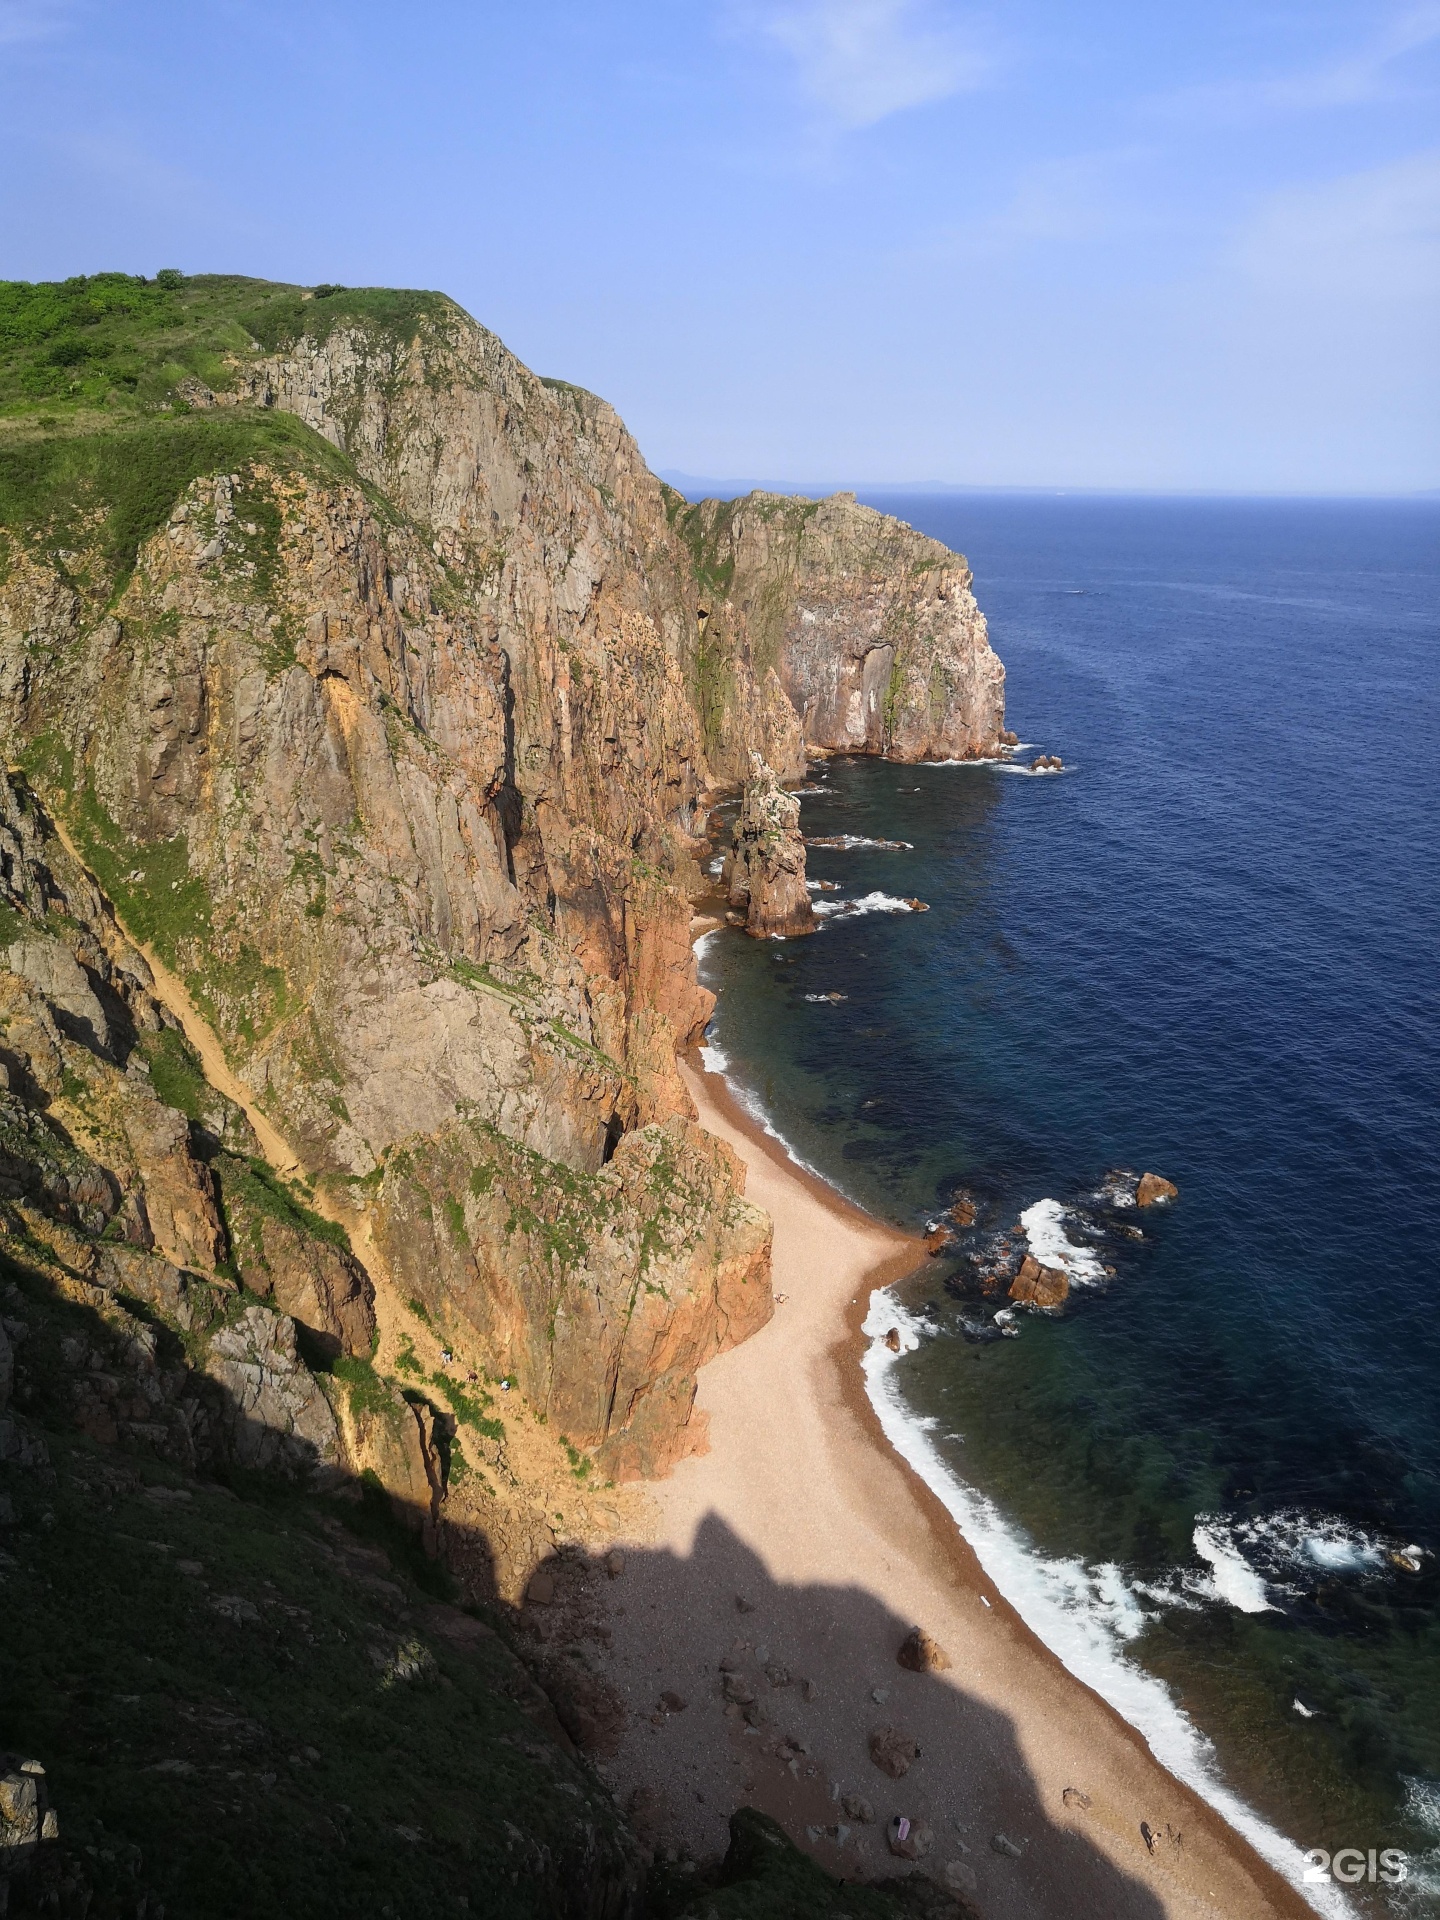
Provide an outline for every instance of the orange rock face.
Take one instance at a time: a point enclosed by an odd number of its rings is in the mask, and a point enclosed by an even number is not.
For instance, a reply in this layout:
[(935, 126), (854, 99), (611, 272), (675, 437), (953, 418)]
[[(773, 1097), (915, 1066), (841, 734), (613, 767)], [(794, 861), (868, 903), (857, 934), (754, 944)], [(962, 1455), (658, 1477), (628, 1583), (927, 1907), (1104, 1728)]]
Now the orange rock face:
[(1171, 1201), (1178, 1197), (1178, 1187), (1166, 1178), (1147, 1170), (1140, 1178), (1136, 1192), (1136, 1205), (1142, 1208)]
[(726, 861), (725, 876), (731, 906), (746, 911), (745, 931), (756, 938), (790, 937), (815, 931), (816, 922), (806, 883), (806, 850), (799, 826), (800, 802), (780, 786), (774, 772), (754, 753), (742, 804), (733, 829), (732, 847)]
[(1010, 1300), (1040, 1309), (1052, 1309), (1062, 1305), (1067, 1298), (1070, 1288), (1068, 1277), (1062, 1269), (1042, 1265), (1031, 1255), (1027, 1255), (1018, 1274), (1009, 1289)]

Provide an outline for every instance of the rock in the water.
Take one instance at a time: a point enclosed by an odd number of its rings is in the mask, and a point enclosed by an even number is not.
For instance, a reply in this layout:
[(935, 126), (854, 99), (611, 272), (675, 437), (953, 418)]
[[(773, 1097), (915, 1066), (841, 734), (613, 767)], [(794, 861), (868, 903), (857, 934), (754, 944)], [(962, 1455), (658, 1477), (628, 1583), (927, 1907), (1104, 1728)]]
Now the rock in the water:
[(897, 1655), (898, 1664), (913, 1672), (932, 1672), (948, 1670), (952, 1665), (951, 1659), (940, 1644), (917, 1624), (902, 1643)]
[(1009, 1289), (1009, 1298), (1019, 1303), (1041, 1309), (1052, 1309), (1061, 1306), (1068, 1296), (1070, 1283), (1063, 1269), (1041, 1265), (1033, 1256), (1027, 1254), (1019, 1273)]
[(948, 1889), (957, 1893), (974, 1893), (978, 1887), (978, 1879), (973, 1869), (965, 1861), (953, 1860), (946, 1864), (944, 1871), (944, 1880)]
[(1172, 1182), (1160, 1175), (1147, 1171), (1142, 1174), (1136, 1188), (1136, 1204), (1140, 1207), (1147, 1207), (1159, 1203), (1166, 1203), (1178, 1197), (1178, 1187)]
[(860, 1824), (872, 1824), (876, 1816), (873, 1804), (868, 1798), (856, 1793), (844, 1794), (841, 1804), (848, 1818)]
[(1068, 1786), (1063, 1790), (1062, 1799), (1066, 1807), (1082, 1810), (1089, 1810), (1092, 1804), (1091, 1798), (1082, 1790), (1073, 1786)]
[(891, 1778), (900, 1780), (920, 1756), (920, 1747), (912, 1737), (891, 1726), (883, 1726), (873, 1731), (869, 1737), (868, 1750), (873, 1763)]
[(725, 876), (731, 906), (746, 909), (746, 932), (756, 937), (790, 936), (812, 932), (816, 924), (805, 876), (806, 852), (799, 826), (800, 801), (781, 787), (774, 773), (758, 753), (751, 753), (751, 778), (746, 784), (741, 808), (734, 824), (732, 847), (726, 861)]

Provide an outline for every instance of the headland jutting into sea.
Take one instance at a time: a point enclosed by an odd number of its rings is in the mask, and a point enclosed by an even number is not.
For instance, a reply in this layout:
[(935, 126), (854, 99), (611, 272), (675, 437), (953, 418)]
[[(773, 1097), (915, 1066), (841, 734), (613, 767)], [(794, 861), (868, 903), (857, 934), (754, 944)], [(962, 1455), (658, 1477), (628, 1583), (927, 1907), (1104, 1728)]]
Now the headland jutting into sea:
[[(1085, 799), (1095, 770), (1023, 779), (973, 766), (1005, 751), (1004, 674), (958, 551), (851, 496), (689, 501), (659, 482), (605, 401), (534, 374), (443, 295), (163, 273), (0, 286), (0, 1425), (3, 1882), (44, 1911), (452, 1913), (701, 1916), (723, 1882), (802, 1881), (818, 1914), (853, 1900), (821, 1863), (875, 1878), (861, 1903), (894, 1914), (897, 1875), (937, 1911), (1070, 1913), (1080, 1884), (1106, 1914), (1240, 1914), (1295, 1911), (1296, 1895), (985, 1589), (949, 1518), (886, 1446), (848, 1362), (874, 1275), (919, 1250), (776, 1169), (684, 1064), (714, 1009), (691, 950), (714, 809), (735, 798), (749, 824), (729, 893), (816, 936), (742, 942), (751, 970), (875, 935), (874, 955), (942, 956), (931, 1005), (953, 992), (952, 886), (845, 886), (822, 863), (918, 860), (928, 838), (904, 818), (944, 776)], [(878, 1040), (901, 1061), (900, 993), (816, 978), (768, 1049), (782, 1078), (817, 1017), (832, 1066)], [(897, 789), (850, 838), (910, 845), (814, 848), (815, 905), (795, 884), (793, 800), (814, 752), (848, 755), (829, 778)], [(1384, 1735), (1423, 1785), (1423, 1737), (1380, 1709), (1356, 1716), (1320, 1670), (1309, 1727)], [(1202, 1217), (1209, 1184), (1192, 1139), (1151, 1122), (1153, 1165), (1181, 1181), (1174, 1225)], [(1097, 1312), (975, 1346), (982, 1363), (1084, 1349)], [(1048, 1095), (1088, 1171), (1129, 1163), (1080, 1144), (1074, 1076), (1054, 1073)], [(980, 996), (966, 1099), (1008, 1043)], [(721, 1017), (760, 1042), (764, 997), (727, 982)], [(975, 1169), (976, 1219), (1005, 1231), (1010, 1188)], [(948, 1120), (907, 1093), (938, 1167), (956, 1160)], [(1023, 869), (979, 857), (958, 885), (1023, 887)], [(1131, 1529), (1163, 1554), (1174, 1514), (1153, 1499)], [(1235, 1513), (1240, 1483), (1216, 1469), (1204, 1508)], [(1075, 1198), (1049, 1170), (1024, 1203)], [(1114, 916), (1144, 949), (1134, 890)], [(1402, 1434), (1384, 1464), (1409, 1499)], [(1061, 920), (1056, 952), (1098, 949)], [(875, 1107), (857, 1137), (878, 1168)]]
[[(909, 500), (902, 510), (943, 534), (963, 524), (1032, 736), (1064, 748), (1063, 779), (1016, 779), (1017, 766), (901, 769), (846, 761), (819, 771), (801, 802), (811, 873), (834, 903), (924, 895), (929, 916), (828, 917), (824, 935), (764, 954), (724, 934), (709, 940), (702, 976), (721, 993), (711, 1056), (800, 1160), (885, 1219), (922, 1231), (960, 1189), (968, 1225), (876, 1319), (903, 1330), (903, 1356), (873, 1345), (869, 1361), (894, 1439), (946, 1499), (989, 1568), (1051, 1646), (1141, 1727), (1168, 1763), (1302, 1847), (1406, 1852), (1406, 1883), (1320, 1883), (1318, 1896), (1424, 1911), (1434, 1840), (1435, 1431), (1424, 1416), (1435, 1336), (1412, 1293), (1373, 1268), (1370, 1224), (1381, 1216), (1423, 1244), (1429, 1231), (1424, 1082), (1411, 1067), (1435, 1042), (1421, 1015), (1434, 840), (1413, 769), (1357, 785), (1350, 760), (1329, 757), (1343, 715), (1378, 755), (1424, 689), (1433, 510), (1186, 503)], [(1082, 1279), (1060, 1313), (995, 1326), (1027, 1227), (1030, 1247), (1063, 1234)], [(1123, 1205), (1147, 1162), (1176, 1175), (1183, 1195), (1168, 1216)], [(1385, 668), (1355, 709), (1347, 638), (1358, 622)], [(1386, 850), (1337, 872), (1335, 844)], [(1401, 873), (1391, 832), (1416, 849), (1416, 871)]]

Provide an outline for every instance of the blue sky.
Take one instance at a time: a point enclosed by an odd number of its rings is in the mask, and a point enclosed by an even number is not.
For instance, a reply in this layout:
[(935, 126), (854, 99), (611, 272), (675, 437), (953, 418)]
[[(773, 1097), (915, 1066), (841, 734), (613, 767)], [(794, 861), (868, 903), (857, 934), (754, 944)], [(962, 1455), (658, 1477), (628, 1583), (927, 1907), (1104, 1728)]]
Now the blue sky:
[(294, 281), (433, 286), (449, 291), (534, 367), (601, 391), (618, 406), (654, 466), (708, 475), (800, 480), (1306, 491), (1389, 491), (1440, 487), (1440, 0), (1394, 5), (1357, 0), (1009, 0), (1003, 7), (920, 0), (437, 0), (381, 5), (372, 0), (0, 0), (0, 275), (41, 279), (101, 268), (235, 270)]

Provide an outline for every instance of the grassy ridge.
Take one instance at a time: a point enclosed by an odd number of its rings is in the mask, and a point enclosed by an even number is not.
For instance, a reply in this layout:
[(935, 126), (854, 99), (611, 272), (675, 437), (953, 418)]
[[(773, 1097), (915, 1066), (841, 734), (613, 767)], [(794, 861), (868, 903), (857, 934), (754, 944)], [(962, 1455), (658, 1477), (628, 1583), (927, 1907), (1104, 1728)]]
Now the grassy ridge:
[(219, 391), (231, 386), (243, 361), (280, 348), (307, 334), (322, 342), (340, 324), (362, 322), (371, 334), (412, 341), (424, 320), (455, 311), (445, 296), (424, 292), (324, 287), (311, 290), (239, 276), (207, 275), (188, 278), (170, 271), (153, 279), (108, 272), (54, 283), (0, 282), (0, 416), (83, 407), (142, 408), (164, 404), (188, 375)]
[(0, 526), (30, 538), (41, 537), (58, 552), (98, 538), (81, 532), (99, 514), (98, 543), (105, 566), (118, 585), (129, 575), (141, 545), (163, 524), (176, 500), (193, 479), (262, 459), (281, 466), (299, 463), (331, 479), (354, 479), (353, 468), (333, 446), (291, 415), (242, 409), (220, 413), (131, 417), (84, 431), (11, 433), (0, 437)]

